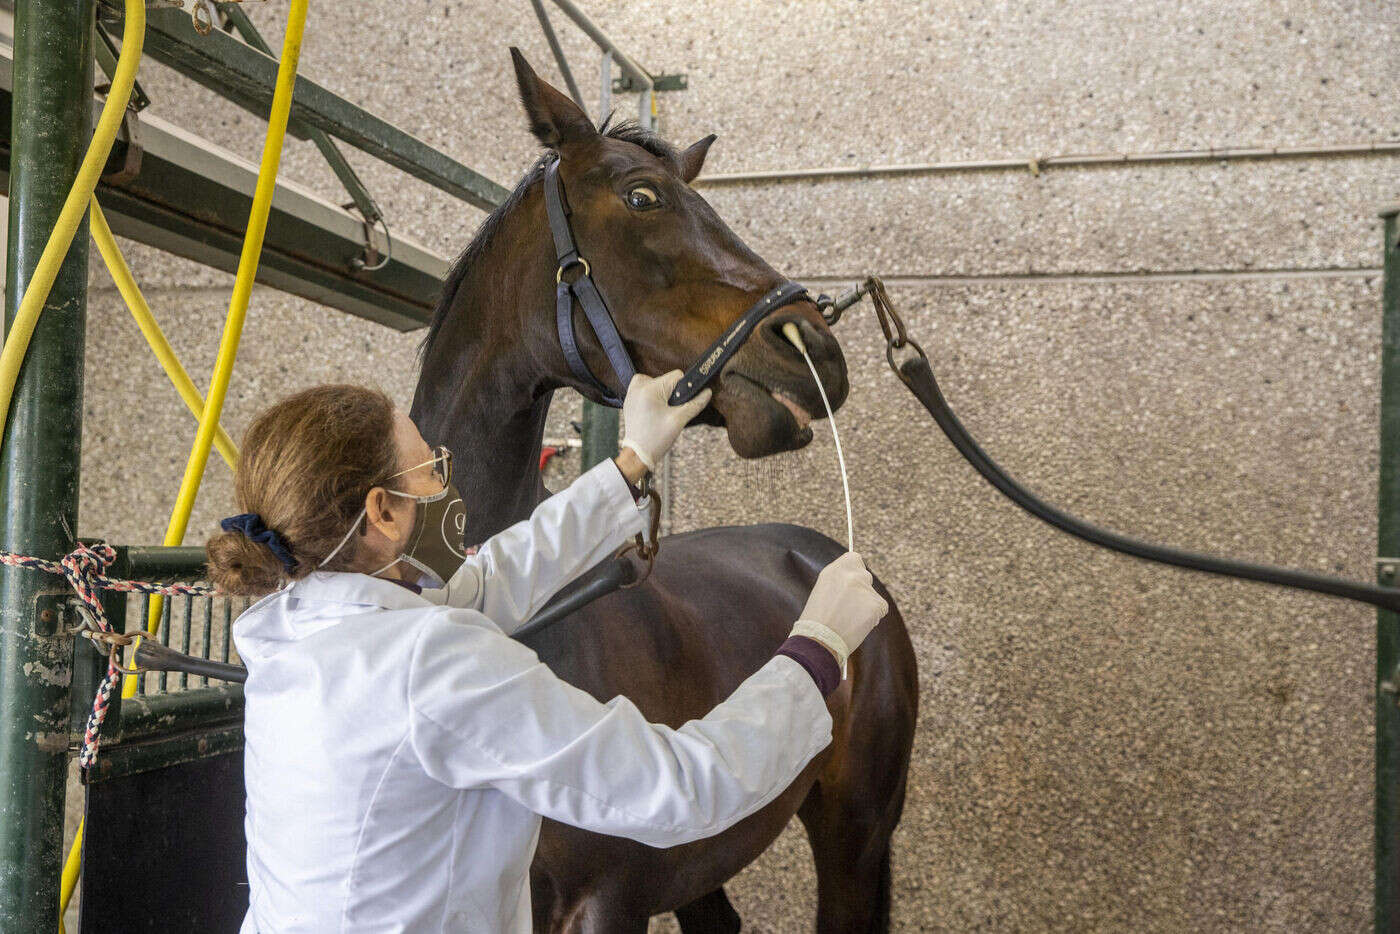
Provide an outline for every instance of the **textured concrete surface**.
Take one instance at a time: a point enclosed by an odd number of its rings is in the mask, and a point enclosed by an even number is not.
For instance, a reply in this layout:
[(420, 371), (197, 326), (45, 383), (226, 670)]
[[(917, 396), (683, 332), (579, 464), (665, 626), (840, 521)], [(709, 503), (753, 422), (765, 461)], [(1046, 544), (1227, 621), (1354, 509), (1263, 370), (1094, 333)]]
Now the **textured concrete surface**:
[[(838, 419), (855, 488), (857, 546), (894, 591), (913, 632), (921, 669), (921, 723), (895, 868), (897, 927), (927, 930), (1358, 930), (1369, 917), (1371, 613), (1360, 608), (1142, 565), (1077, 543), (1020, 514), (971, 471), (885, 370), (874, 325), (858, 318), (841, 331), (854, 370), (851, 400)], [(894, 292), (934, 359), (954, 409), (993, 456), (1040, 494), (1097, 522), (1178, 544), (1366, 578), (1375, 541), (1367, 517), (1373, 495), (1377, 333), (1373, 283), (1346, 288), (1288, 283), (985, 287)], [(679, 526), (774, 519), (807, 523), (841, 540), (845, 521), (829, 432), (805, 451), (757, 464), (739, 463), (701, 433), (683, 441)], [(785, 920), (771, 929), (803, 931), (806, 915), (767, 901), (765, 880), (807, 870), (800, 833), (751, 868), (752, 894)]]
[[(1038, 179), (1026, 171), (765, 184), (755, 183), (701, 189), (707, 198), (761, 256), (783, 258), (794, 276), (860, 275), (869, 268), (887, 275), (1003, 275), (1376, 267), (1381, 228), (1374, 208), (1393, 195), (1394, 158), (1382, 158), (1209, 163), (1127, 168), (1048, 169)], [(715, 144), (716, 151), (735, 145), (727, 139)]]
[[(912, 630), (921, 668), (922, 713), (904, 822), (895, 841), (896, 930), (1363, 931), (1370, 923), (1372, 614), (1359, 607), (1141, 565), (1079, 545), (1020, 514), (971, 473), (884, 368), (875, 324), (858, 309), (841, 326), (854, 388), (839, 423), (852, 473), (857, 544), (895, 593)], [(1059, 276), (1059, 281), (907, 286), (892, 291), (930, 351), (952, 404), (991, 453), (1046, 497), (1093, 520), (1168, 542), (1368, 578), (1374, 549), (1379, 320), (1377, 203), (1397, 199), (1394, 156), (808, 182), (708, 188), (705, 195), (762, 256), (794, 276)], [(651, 70), (688, 73), (690, 90), (661, 98), (661, 129), (682, 143), (716, 131), (710, 171), (1028, 157), (1060, 153), (1355, 142), (1400, 136), (1395, 10), (1367, 2), (919, 3), (812, 0), (791, 4), (594, 0), (586, 8)], [(505, 46), (518, 44), (547, 77), (556, 74), (528, 3), (314, 4), (303, 70), (509, 186), (536, 151), (516, 102)], [(127, 542), (159, 540), (194, 430), (97, 263), (93, 264), (81, 532)], [(374, 382), (408, 404), (418, 341), (258, 288), (225, 421), (236, 436), (266, 399), (327, 379)], [(676, 452), (675, 528), (781, 519), (844, 535), (840, 485), (827, 429), (807, 450), (757, 463), (736, 460), (715, 431), (693, 431)], [(197, 384), (207, 383), (231, 278), (128, 244), (134, 270)], [(805, 840), (797, 825), (729, 887), (750, 931), (808, 931), (816, 895)], [(399, 232), (455, 255), (483, 215), (354, 152), (350, 155)], [(263, 134), (259, 121), (149, 62), (141, 73), (159, 114), (255, 161)], [(228, 470), (215, 460), (190, 529), (198, 541), (231, 506)], [(1157, 281), (1151, 275), (1189, 270), (1362, 270), (1340, 277)], [(331, 198), (341, 195), (313, 146), (290, 144), (284, 171)], [(597, 61), (575, 29), (554, 17), (586, 96), (596, 101)], [(281, 36), (280, 4), (250, 6), (274, 47)], [(564, 437), (578, 404), (562, 399), (549, 434)], [(550, 485), (568, 482), (577, 452), (551, 467)], [(1147, 273), (1147, 280), (1104, 284), (1076, 276)]]

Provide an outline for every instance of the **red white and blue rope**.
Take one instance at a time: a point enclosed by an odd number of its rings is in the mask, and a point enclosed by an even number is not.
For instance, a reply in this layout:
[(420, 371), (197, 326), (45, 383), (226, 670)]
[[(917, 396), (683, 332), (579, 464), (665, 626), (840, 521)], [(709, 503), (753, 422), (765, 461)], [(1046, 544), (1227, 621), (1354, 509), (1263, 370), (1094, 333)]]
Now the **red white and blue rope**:
[[(218, 592), (212, 586), (178, 583), (161, 584), (108, 577), (105, 572), (116, 558), (116, 550), (103, 542), (92, 545), (79, 544), (73, 552), (56, 561), (0, 551), (0, 564), (36, 570), (64, 576), (89, 612), (91, 621), (104, 633), (114, 633), (102, 607), (100, 591), (107, 590), (131, 593), (194, 596), (211, 596)], [(122, 675), (119, 659), (119, 645), (109, 652), (107, 673), (99, 684), (85, 729), (78, 760), (80, 768), (87, 769), (95, 764), (100, 742), (100, 731), (107, 712), (111, 695)]]

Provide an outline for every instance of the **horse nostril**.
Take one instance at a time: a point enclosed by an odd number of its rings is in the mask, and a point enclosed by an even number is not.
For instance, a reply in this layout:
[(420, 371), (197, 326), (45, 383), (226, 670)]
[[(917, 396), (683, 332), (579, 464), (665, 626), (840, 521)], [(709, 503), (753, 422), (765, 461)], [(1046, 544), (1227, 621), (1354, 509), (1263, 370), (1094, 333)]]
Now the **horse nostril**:
[(810, 323), (799, 317), (788, 317), (790, 318), (771, 320), (766, 326), (775, 345), (800, 359), (804, 345), (810, 348), (816, 333)]

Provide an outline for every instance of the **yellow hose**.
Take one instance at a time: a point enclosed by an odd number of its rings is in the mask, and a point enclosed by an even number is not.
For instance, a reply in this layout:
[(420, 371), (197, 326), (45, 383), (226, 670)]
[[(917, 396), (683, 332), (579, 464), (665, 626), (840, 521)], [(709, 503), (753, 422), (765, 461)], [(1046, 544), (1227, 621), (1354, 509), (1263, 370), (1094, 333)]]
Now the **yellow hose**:
[[(123, 257), (95, 196), (91, 203), (90, 228), (91, 235), (116, 285), (152, 350), (175, 388), (196, 419), (201, 417), (204, 407), (204, 401), (155, 319)], [(235, 468), (238, 456), (237, 448), (221, 425), (216, 428), (215, 445), (230, 468)]]
[(71, 847), (66, 858), (61, 877), (61, 898), (59, 916), (59, 934), (65, 934), (66, 930), (62, 917), (66, 910), (77, 883), (79, 876), (82, 862), (81, 858), (85, 824), (85, 820), (80, 823)]
[[(182, 543), (204, 472), (230, 381), (257, 267), (272, 201), (291, 101), (307, 9), (308, 0), (292, 0), (259, 173), (227, 317), (213, 374), (196, 436), (163, 542), (164, 546), (176, 546)], [(147, 633), (155, 633), (159, 627), (164, 601), (157, 595), (151, 600), (147, 626)], [(123, 698), (133, 696), (137, 687), (137, 677), (127, 677), (123, 687)]]
[(54, 227), (30, 279), (0, 353), (0, 440), (4, 435), (11, 401), (30, 340), (53, 284), (87, 208), (120, 126), (138, 70), (145, 31), (145, 0), (126, 0), (122, 48), (109, 92), (86, 153)]

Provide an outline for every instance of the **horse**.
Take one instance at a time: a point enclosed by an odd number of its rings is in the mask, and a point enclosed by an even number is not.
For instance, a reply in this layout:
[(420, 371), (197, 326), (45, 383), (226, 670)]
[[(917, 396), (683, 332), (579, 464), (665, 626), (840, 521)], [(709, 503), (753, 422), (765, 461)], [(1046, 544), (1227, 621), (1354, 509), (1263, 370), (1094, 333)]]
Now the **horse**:
[[(531, 130), (547, 151), (484, 223), (451, 269), (423, 344), (411, 416), (428, 442), (448, 445), (472, 485), (464, 543), (476, 543), (526, 516), (548, 495), (537, 467), (552, 392), (568, 386), (600, 402), (599, 386), (571, 369), (556, 334), (556, 262), (542, 189), (545, 167), (554, 160), (572, 210), (573, 233), (639, 372), (655, 374), (689, 366), (752, 302), (784, 279), (735, 235), (689, 183), (699, 174), (713, 134), (681, 151), (634, 124), (597, 127), (574, 102), (538, 76), (517, 49), (511, 49), (520, 96)], [(818, 883), (818, 932), (887, 931), (891, 892), (890, 842), (903, 806), (918, 700), (916, 660), (904, 621), (884, 584), (876, 582), (891, 609), (849, 661), (849, 677), (827, 700), (834, 721), (832, 742), (776, 800), (717, 836), (666, 850), (544, 821), (530, 879), (536, 931), (633, 934), (646, 931), (650, 916), (674, 910), (684, 934), (739, 931), (741, 922), (722, 885), (770, 845), (795, 813), (811, 841)], [(709, 711), (772, 656), (798, 616), (820, 568), (845, 550), (825, 535), (797, 525), (712, 528), (664, 537), (652, 571), (641, 586), (615, 591), (523, 640), (559, 676), (603, 701), (626, 694), (650, 720), (676, 727)], [(803, 358), (779, 332), (786, 321), (797, 324), (834, 408), (848, 395), (845, 358), (813, 301), (806, 296), (767, 318), (722, 368), (710, 403), (695, 422), (724, 428), (733, 451), (750, 459), (802, 447), (811, 440), (810, 413), (825, 412)], [(603, 348), (578, 317), (579, 349), (592, 374), (611, 374)]]

